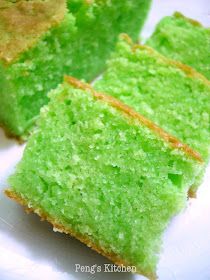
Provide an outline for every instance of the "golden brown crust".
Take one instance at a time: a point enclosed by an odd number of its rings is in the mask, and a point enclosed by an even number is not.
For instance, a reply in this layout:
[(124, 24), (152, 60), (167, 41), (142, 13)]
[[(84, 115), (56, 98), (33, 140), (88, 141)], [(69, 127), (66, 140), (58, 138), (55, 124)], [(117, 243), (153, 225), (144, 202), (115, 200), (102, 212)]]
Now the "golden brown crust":
[(184, 19), (193, 25), (198, 27), (202, 27), (204, 28), (202, 24), (199, 22), (193, 19), (189, 18), (185, 16), (181, 13), (176, 11), (173, 15), (175, 18), (180, 18)]
[(204, 76), (191, 67), (182, 63), (181, 62), (170, 59), (157, 52), (157, 51), (150, 47), (146, 45), (136, 44), (132, 44), (134, 45), (131, 45), (134, 52), (139, 49), (144, 50), (145, 50), (152, 55), (158, 56), (164, 63), (175, 67), (179, 69), (184, 72), (187, 76), (193, 78), (198, 79), (208, 86), (210, 86), (210, 81)]
[(63, 19), (65, 15), (66, 11), (66, 0), (58, 0), (32, 1), (20, 0), (13, 3), (4, 0), (0, 7), (0, 31), (1, 35), (0, 44), (0, 57), (6, 64), (10, 63), (17, 59), (20, 54), (28, 49), (33, 46), (42, 35), (51, 28), (55, 26), (60, 23)]
[[(119, 256), (112, 252), (106, 252), (108, 251), (104, 248), (98, 246), (89, 239), (88, 237), (75, 232), (71, 229), (66, 227), (51, 217), (45, 212), (42, 209), (38, 208), (28, 207), (28, 202), (15, 192), (9, 189), (8, 189), (4, 191), (6, 195), (13, 200), (22, 205), (27, 213), (33, 212), (40, 216), (41, 220), (45, 220), (52, 224), (54, 230), (63, 233), (68, 234), (74, 237), (80, 241), (85, 244), (93, 250), (104, 256), (116, 264), (120, 266), (124, 265), (125, 266), (130, 266), (132, 265), (128, 263), (121, 259)], [(152, 280), (156, 280), (157, 278), (156, 274), (154, 273), (145, 273), (144, 271), (138, 270), (137, 273), (141, 274), (147, 277)]]
[(197, 190), (194, 189), (194, 186), (192, 186), (188, 191), (188, 198), (197, 198)]
[(172, 136), (165, 132), (165, 131), (143, 116), (136, 112), (131, 108), (113, 97), (97, 92), (88, 84), (84, 83), (80, 81), (75, 78), (69, 76), (65, 76), (65, 81), (74, 87), (77, 88), (84, 90), (90, 90), (92, 93), (94, 97), (101, 100), (106, 102), (112, 106), (113, 107), (119, 110), (129, 117), (138, 121), (153, 131), (158, 135), (165, 141), (169, 143), (173, 148), (181, 150), (191, 157), (198, 161), (198, 162), (203, 163), (203, 159), (201, 158), (200, 154), (193, 150), (185, 144), (181, 143), (178, 139)]
[(18, 136), (14, 134), (10, 131), (9, 130), (6, 126), (1, 123), (0, 124), (0, 129), (1, 127), (4, 132), (5, 136), (9, 139), (16, 140), (19, 145), (23, 144), (27, 141), (25, 140), (22, 138), (20, 137), (22, 136)]
[(210, 82), (205, 76), (198, 72), (193, 68), (178, 61), (168, 58), (161, 54), (151, 47), (147, 45), (143, 45), (139, 43), (137, 44), (133, 43), (132, 39), (127, 34), (123, 33), (120, 36), (121, 39), (125, 41), (129, 44), (131, 48), (134, 52), (139, 49), (144, 50), (145, 50), (152, 55), (158, 56), (163, 62), (167, 64), (175, 67), (178, 68), (184, 72), (187, 76), (201, 80), (203, 82), (208, 86), (210, 86)]

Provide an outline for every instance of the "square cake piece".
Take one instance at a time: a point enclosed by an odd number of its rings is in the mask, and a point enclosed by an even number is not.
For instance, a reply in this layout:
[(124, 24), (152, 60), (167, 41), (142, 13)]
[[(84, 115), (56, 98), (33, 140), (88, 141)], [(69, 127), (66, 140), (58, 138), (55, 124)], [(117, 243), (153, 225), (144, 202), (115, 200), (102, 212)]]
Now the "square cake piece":
[[(191, 68), (178, 62), (168, 59), (150, 47), (134, 44), (127, 35), (122, 35), (116, 47), (116, 51), (108, 62), (107, 69), (100, 80), (95, 83), (95, 89), (99, 91), (105, 92), (119, 99), (133, 108), (138, 112), (150, 119), (169, 133), (175, 136), (195, 150), (199, 152), (207, 164), (210, 156), (210, 82), (203, 76)], [(203, 176), (202, 173), (194, 187), (199, 186)]]
[(199, 155), (175, 138), (169, 135), (151, 122), (114, 98), (94, 91), (90, 86), (67, 76), (65, 83), (50, 93), (50, 102), (42, 108), (38, 127), (27, 143), (22, 160), (18, 165), (15, 173), (9, 180), (10, 189), (6, 190), (7, 195), (52, 224), (56, 230), (69, 234), (79, 239), (93, 249), (107, 257), (118, 265), (135, 266), (136, 271), (145, 275), (152, 279), (156, 278), (156, 267), (160, 250), (162, 235), (173, 216), (186, 206), (187, 193), (190, 185), (194, 182), (195, 177), (202, 167), (202, 160)]
[(74, 76), (88, 80), (92, 80), (103, 70), (106, 59), (113, 48), (118, 36), (122, 32), (128, 32), (133, 39), (137, 40), (141, 26), (142, 26), (148, 11), (151, 0), (127, 0), (123, 1), (113, 0), (98, 1), (100, 0), (71, 0), (67, 1), (63, 0), (30, 0), (10, 1), (2, 0), (0, 3), (0, 55), (0, 125), (4, 127), (8, 134), (22, 137), (30, 131), (39, 112), (41, 107), (48, 102), (47, 94), (49, 90), (56, 87), (62, 80), (64, 74), (70, 74)]
[(210, 28), (205, 28), (198, 22), (192, 19), (188, 18), (177, 12), (172, 16), (168, 16), (162, 19), (157, 26), (155, 31), (146, 43), (164, 55), (172, 59), (177, 60), (192, 67), (210, 79)]

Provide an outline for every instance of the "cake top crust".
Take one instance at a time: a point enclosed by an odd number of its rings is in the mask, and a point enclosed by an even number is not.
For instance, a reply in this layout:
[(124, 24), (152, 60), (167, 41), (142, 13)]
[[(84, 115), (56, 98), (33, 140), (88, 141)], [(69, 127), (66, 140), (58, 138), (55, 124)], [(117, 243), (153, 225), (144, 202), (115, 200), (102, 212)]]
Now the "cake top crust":
[[(137, 49), (142, 50), (146, 52), (152, 56), (156, 57), (164, 63), (170, 66), (172, 66), (176, 68), (181, 70), (186, 76), (196, 79), (200, 80), (208, 86), (210, 86), (210, 81), (202, 74), (193, 68), (178, 61), (166, 57), (151, 47), (147, 45), (143, 45), (139, 43), (137, 44), (133, 43), (131, 38), (126, 34), (122, 33), (120, 36), (121, 40), (123, 40), (130, 45), (131, 48), (134, 53)], [(180, 14), (176, 15), (179, 16), (183, 16)]]
[(7, 64), (11, 63), (19, 57), (19, 55), (34, 45), (41, 36), (51, 28), (55, 26), (60, 23), (63, 19), (65, 15), (66, 11), (66, 0), (43, 0), (45, 1), (37, 0), (32, 0), (28, 1), (24, 0), (10, 1), (3, 0), (0, 4), (0, 31), (1, 35), (0, 42), (0, 60)]
[(65, 76), (64, 78), (65, 82), (69, 83), (71, 86), (84, 90), (90, 90), (95, 98), (103, 101), (107, 103), (113, 107), (117, 109), (127, 116), (147, 127), (151, 130), (171, 146), (172, 148), (182, 150), (187, 155), (197, 161), (201, 163), (203, 163), (203, 161), (199, 153), (198, 153), (192, 149), (187, 145), (182, 143), (176, 138), (170, 135), (163, 130), (154, 123), (138, 113), (133, 110), (128, 106), (111, 96), (98, 92), (97, 92), (88, 84), (82, 82), (74, 78), (69, 76)]
[(176, 11), (173, 15), (173, 17), (178, 19), (180, 18), (190, 23), (195, 26), (204, 28), (202, 24), (199, 22), (193, 19), (189, 18), (185, 16), (181, 13)]

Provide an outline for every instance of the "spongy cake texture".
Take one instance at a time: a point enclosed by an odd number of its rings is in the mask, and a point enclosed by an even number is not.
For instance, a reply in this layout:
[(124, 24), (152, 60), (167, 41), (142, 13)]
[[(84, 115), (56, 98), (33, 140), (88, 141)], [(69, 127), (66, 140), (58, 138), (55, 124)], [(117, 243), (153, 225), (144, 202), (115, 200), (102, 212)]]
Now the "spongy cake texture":
[[(95, 83), (95, 88), (100, 91), (105, 91), (109, 94), (118, 98), (128, 105), (133, 107), (137, 111), (150, 119), (171, 134), (177, 137), (192, 148), (200, 153), (203, 158), (207, 163), (209, 159), (210, 151), (210, 83), (206, 78), (190, 68), (177, 62), (168, 59), (160, 54), (150, 47), (137, 45), (133, 44), (127, 36), (122, 35), (117, 45), (116, 50), (112, 57), (108, 62), (107, 69), (101, 79)], [(199, 178), (198, 184), (201, 182)]]
[(182, 62), (192, 67), (210, 79), (210, 27), (205, 28), (199, 23), (191, 19), (185, 17), (179, 13), (176, 13), (172, 16), (168, 16), (162, 19), (157, 26), (155, 31), (151, 37), (147, 42), (147, 44), (154, 48), (164, 55), (168, 57)]
[(35, 0), (31, 1), (22, 0), (14, 2), (3, 1), (3, 7), (0, 12), (0, 30), (2, 35), (0, 39), (0, 124), (5, 127), (10, 133), (18, 136), (22, 136), (28, 132), (33, 125), (41, 107), (48, 102), (47, 94), (49, 90), (56, 87), (63, 80), (63, 74), (70, 74), (78, 78), (82, 78), (88, 80), (92, 80), (101, 72), (104, 67), (105, 61), (111, 51), (114, 47), (118, 34), (122, 32), (128, 32), (133, 39), (136, 40), (147, 14), (149, 7), (151, 1), (145, 0), (127, 0), (125, 1), (111, 0), (99, 1), (101, 0), (89, 1), (84, 0), (76, 1), (46, 1)]
[(29, 140), (22, 159), (18, 165), (15, 174), (9, 179), (10, 189), (7, 193), (10, 197), (24, 201), (25, 206), (31, 208), (37, 213), (44, 213), (44, 217), (52, 221), (67, 232), (71, 232), (75, 236), (119, 264), (134, 265), (140, 273), (154, 279), (161, 243), (162, 234), (172, 217), (186, 206), (187, 192), (195, 177), (202, 165), (198, 156), (185, 146), (134, 112), (117, 101), (93, 91), (80, 83), (71, 80), (71, 85), (66, 82), (50, 93), (50, 103), (42, 109), (37, 130)]

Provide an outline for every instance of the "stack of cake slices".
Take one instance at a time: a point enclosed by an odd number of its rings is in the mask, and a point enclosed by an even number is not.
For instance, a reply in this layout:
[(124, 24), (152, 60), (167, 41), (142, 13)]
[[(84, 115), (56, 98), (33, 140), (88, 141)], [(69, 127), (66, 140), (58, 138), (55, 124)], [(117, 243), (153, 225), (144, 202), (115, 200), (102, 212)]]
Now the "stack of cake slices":
[[(36, 126), (26, 146), (23, 157), (9, 181), (10, 186), (5, 192), (8, 196), (24, 206), (26, 210), (34, 212), (52, 224), (55, 230), (70, 234), (119, 265), (135, 266), (137, 272), (146, 276), (150, 279), (156, 279), (156, 272), (161, 246), (162, 235), (173, 217), (186, 207), (188, 196), (193, 196), (201, 182), (210, 154), (210, 133), (209, 129), (210, 107), (209, 59), (208, 55), (210, 38), (209, 30), (179, 14), (163, 19), (148, 42), (149, 46), (134, 43), (128, 35), (122, 34), (101, 78), (92, 86), (70, 76), (65, 76), (64, 81), (46, 95), (46, 91), (56, 86), (64, 73), (72, 73), (78, 78), (92, 79), (103, 66), (109, 50), (111, 50), (117, 33), (128, 30), (135, 39), (136, 31), (141, 24), (148, 9), (148, 1), (106, 1), (84, 1), (69, 1), (67, 8), (73, 12), (65, 14), (65, 1), (60, 1), (59, 10), (47, 1), (20, 1), (13, 3), (4, 2), (5, 8), (0, 10), (0, 20), (6, 31), (5, 37), (0, 44), (0, 55), (8, 64), (1, 63), (0, 119), (10, 132), (21, 137), (37, 117)], [(21, 28), (13, 29), (14, 24), (21, 22)], [(113, 25), (113, 39), (110, 36), (111, 21)], [(139, 11), (143, 17), (137, 20)], [(38, 108), (42, 111), (37, 119)], [(11, 42), (14, 37), (16, 48)]]
[[(175, 136), (195, 150), (199, 152), (203, 159), (207, 165), (210, 155), (210, 132), (209, 128), (210, 122), (210, 81), (205, 77), (192, 68), (181, 63), (167, 58), (150, 47), (132, 43), (131, 39), (126, 35), (121, 35), (115, 52), (107, 63), (108, 67), (102, 78), (95, 83), (94, 87), (99, 91), (105, 92), (119, 99), (139, 112), (169, 133)], [(193, 193), (200, 184), (203, 176), (203, 171), (198, 176), (191, 189)]]

